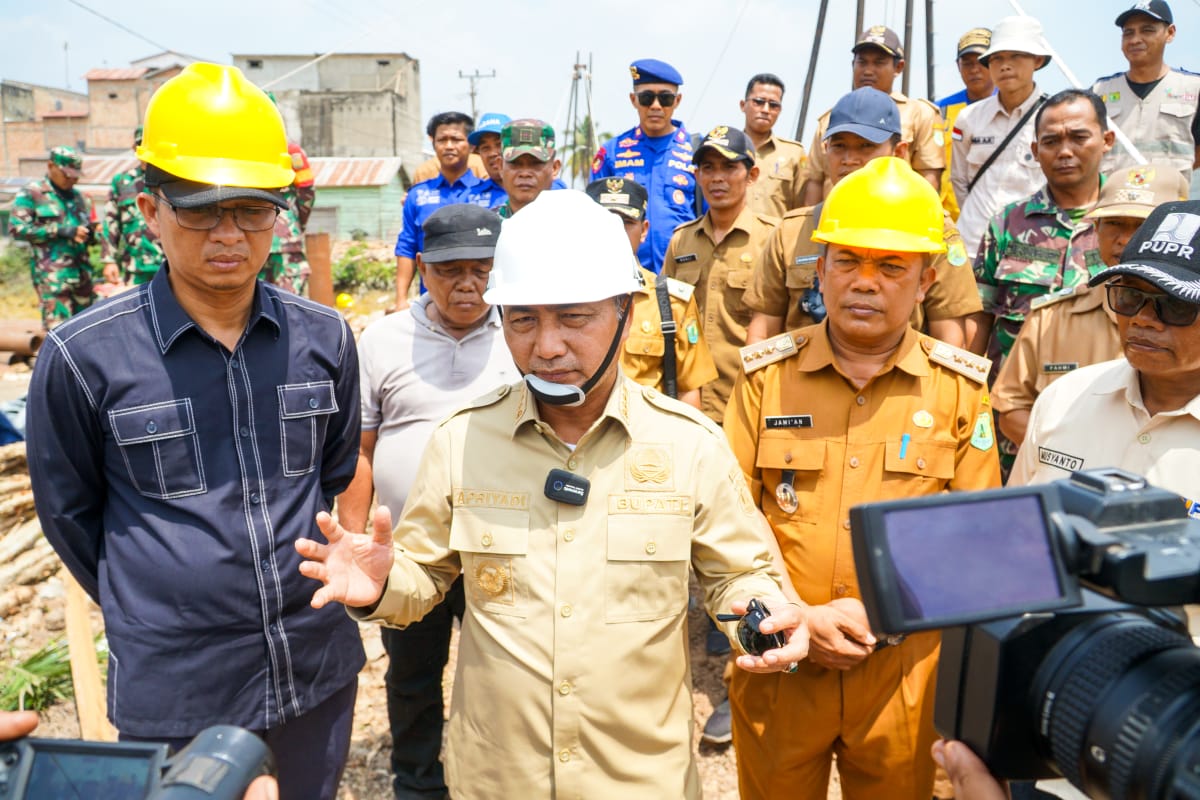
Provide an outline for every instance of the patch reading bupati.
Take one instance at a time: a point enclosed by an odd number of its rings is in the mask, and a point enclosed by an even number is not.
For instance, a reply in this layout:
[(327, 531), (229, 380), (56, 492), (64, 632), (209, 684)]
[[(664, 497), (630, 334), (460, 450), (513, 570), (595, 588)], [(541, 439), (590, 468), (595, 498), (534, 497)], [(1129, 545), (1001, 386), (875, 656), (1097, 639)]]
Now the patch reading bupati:
[(1039, 446), (1038, 450), (1039, 460), (1041, 463), (1061, 469), (1069, 472), (1073, 472), (1083, 468), (1084, 460), (1082, 458), (1043, 447)]

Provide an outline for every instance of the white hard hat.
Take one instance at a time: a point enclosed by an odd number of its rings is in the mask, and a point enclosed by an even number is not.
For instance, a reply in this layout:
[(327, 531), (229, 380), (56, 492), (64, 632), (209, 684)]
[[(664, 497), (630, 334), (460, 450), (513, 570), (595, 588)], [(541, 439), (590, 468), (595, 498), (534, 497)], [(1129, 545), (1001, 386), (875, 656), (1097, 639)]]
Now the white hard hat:
[(636, 261), (631, 252), (628, 238), (620, 220), (581, 191), (564, 189), (544, 191), (530, 204), (504, 222), (496, 245), (492, 270), (484, 299), (488, 304), (504, 306), (560, 305), (593, 302), (634, 292), (640, 288)]

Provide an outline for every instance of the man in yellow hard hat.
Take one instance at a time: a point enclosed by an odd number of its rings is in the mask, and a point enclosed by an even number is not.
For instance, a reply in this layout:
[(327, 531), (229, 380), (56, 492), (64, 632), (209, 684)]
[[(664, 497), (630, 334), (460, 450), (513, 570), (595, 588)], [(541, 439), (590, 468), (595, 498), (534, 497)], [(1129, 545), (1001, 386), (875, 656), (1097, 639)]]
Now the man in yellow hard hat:
[(700, 798), (691, 729), (692, 709), (687, 644), (688, 574), (693, 568), (711, 612), (741, 611), (746, 600), (760, 596), (772, 613), (766, 632), (788, 632), (788, 644), (738, 659), (742, 668), (776, 671), (804, 656), (804, 632), (795, 625), (799, 612), (783, 595), (760, 520), (720, 430), (696, 410), (621, 375), (617, 352), (628, 331), (631, 296), (639, 287), (627, 237), (619, 221), (580, 191), (546, 191), (502, 226), (485, 301), (503, 307), (503, 331), (523, 382), (492, 391), (443, 421), (433, 433), (395, 533), (387, 509), (377, 510), (371, 534), (348, 533), (324, 514), (317, 521), (330, 544), (301, 540), (305, 574), (323, 581), (312, 602), (328, 608), (344, 603), (357, 615), (402, 626), (422, 617), (462, 574), (466, 600), (445, 754), (446, 781), (455, 800), (506, 798)]
[(340, 611), (310, 608), (311, 584), (300, 576), (293, 541), (312, 533), (312, 516), (329, 505), (354, 476), (359, 446), (359, 374), (352, 332), (336, 312), (256, 280), (271, 248), (273, 225), (294, 176), (281, 117), (267, 96), (233, 67), (196, 62), (158, 89), (147, 108), (139, 159), (146, 163), (145, 190), (136, 200), (149, 228), (161, 243), (166, 259), (152, 280), (99, 305), (54, 330), (43, 345), (28, 395), (29, 466), (42, 529), (73, 575), (102, 608), (109, 645), (108, 714), (123, 739), (163, 741), (177, 747), (213, 724), (236, 724), (261, 734), (274, 753), (283, 797), (332, 800), (347, 756), (358, 672), (365, 660), (356, 625)]
[(863, 502), (999, 486), (999, 472), (986, 383), (987, 360), (916, 332), (908, 318), (933, 281), (932, 259), (943, 250), (943, 214), (937, 190), (898, 157), (879, 157), (839, 182), (827, 199), (813, 239), (824, 245), (816, 267), (828, 314), (823, 323), (786, 333), (741, 349), (744, 372), (737, 381), (724, 418), (724, 428), (756, 502), (772, 527), (790, 580), (802, 599), (810, 640), (809, 655), (795, 675), (764, 675), (735, 671), (729, 686), (741, 797), (825, 800), (832, 758), (836, 754), (843, 797), (929, 800), (933, 784), (933, 686), (939, 643), (938, 633), (915, 634), (902, 641), (880, 641), (872, 634), (860, 597), (850, 540), (848, 509)]

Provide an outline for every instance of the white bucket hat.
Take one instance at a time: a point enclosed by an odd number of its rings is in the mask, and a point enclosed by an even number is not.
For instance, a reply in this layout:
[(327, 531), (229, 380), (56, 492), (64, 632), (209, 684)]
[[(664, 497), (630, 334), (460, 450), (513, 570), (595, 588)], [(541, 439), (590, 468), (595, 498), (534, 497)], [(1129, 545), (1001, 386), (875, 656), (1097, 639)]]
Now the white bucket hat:
[(1027, 16), (1010, 16), (999, 21), (992, 30), (990, 46), (978, 59), (986, 66), (991, 55), (1004, 51), (1024, 53), (1045, 57), (1045, 61), (1038, 69), (1042, 69), (1050, 63), (1052, 52), (1044, 34), (1043, 27), (1037, 19)]

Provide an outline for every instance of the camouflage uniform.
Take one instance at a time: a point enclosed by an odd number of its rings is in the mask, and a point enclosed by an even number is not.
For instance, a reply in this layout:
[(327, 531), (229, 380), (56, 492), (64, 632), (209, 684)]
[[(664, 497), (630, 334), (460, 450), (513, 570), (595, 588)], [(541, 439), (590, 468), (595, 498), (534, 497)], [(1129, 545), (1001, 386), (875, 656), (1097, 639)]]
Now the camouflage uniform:
[[(95, 298), (91, 270), (88, 260), (88, 245), (96, 239), (91, 227), (92, 204), (83, 194), (74, 189), (61, 193), (47, 177), (32, 182), (20, 190), (14, 199), (10, 217), (9, 234), (12, 238), (30, 242), (35, 253), (31, 265), (31, 275), (35, 290), (38, 294), (43, 325), (49, 329), (91, 305)], [(90, 233), (85, 243), (76, 243), (73, 237), (78, 226), (85, 226)]]
[(288, 143), (296, 176), (294, 183), (281, 191), (289, 207), (280, 211), (276, 221), (271, 252), (259, 277), (295, 294), (305, 296), (311, 269), (306, 257), (304, 231), (315, 201), (315, 191), (314, 178), (306, 154), (298, 145)]
[(102, 261), (117, 264), (125, 281), (137, 285), (149, 282), (164, 260), (163, 253), (157, 239), (149, 229), (137, 205), (137, 196), (144, 191), (144, 167), (139, 163), (136, 167), (118, 174), (112, 179), (102, 232)]

